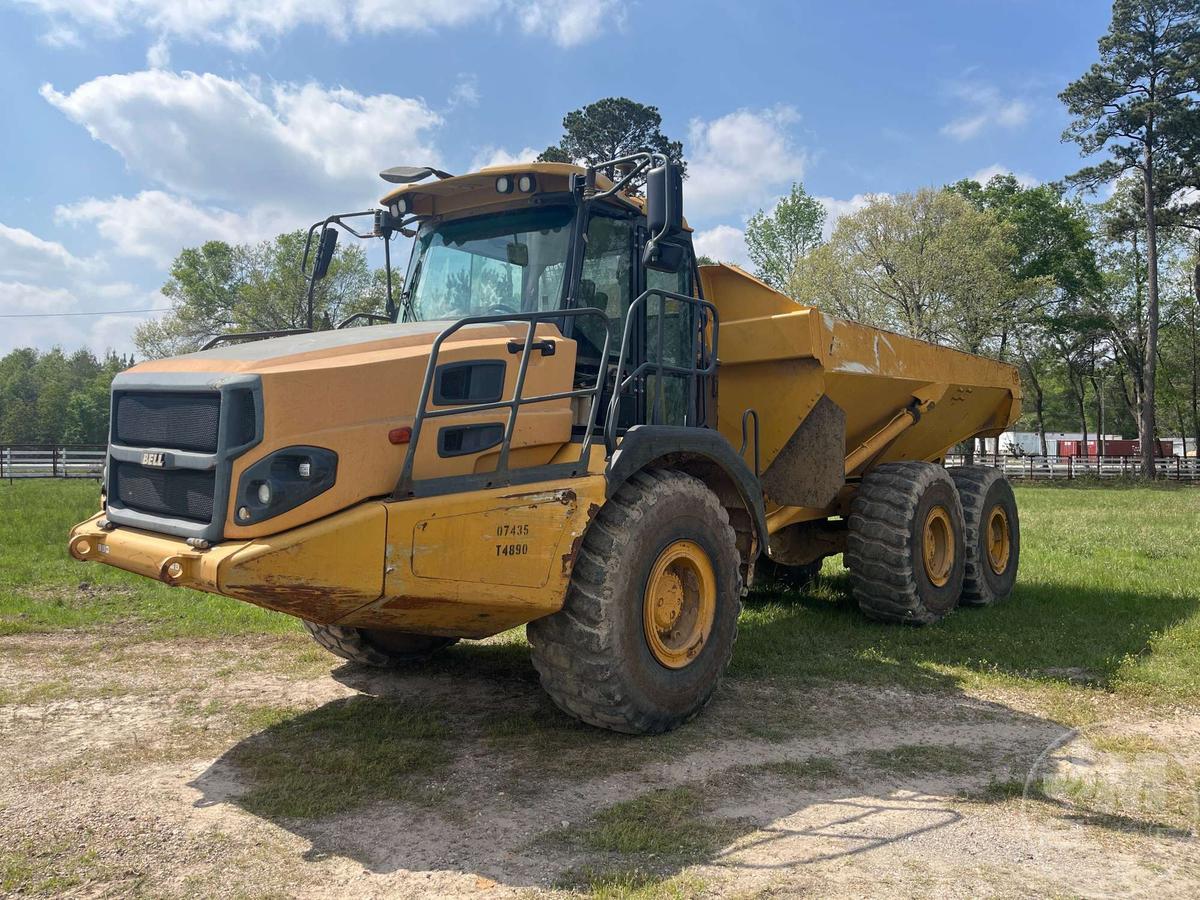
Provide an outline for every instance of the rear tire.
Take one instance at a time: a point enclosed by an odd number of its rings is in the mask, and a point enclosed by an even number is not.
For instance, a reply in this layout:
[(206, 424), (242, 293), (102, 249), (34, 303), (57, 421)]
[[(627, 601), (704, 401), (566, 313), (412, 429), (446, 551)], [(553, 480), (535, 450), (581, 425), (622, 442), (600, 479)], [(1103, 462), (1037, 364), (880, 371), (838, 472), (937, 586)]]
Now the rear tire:
[(1020, 530), (1016, 501), (1009, 481), (1000, 471), (989, 467), (974, 466), (953, 468), (949, 470), (959, 492), (963, 508), (966, 554), (965, 574), (961, 602), (973, 606), (988, 606), (1003, 600), (1011, 593), (1016, 580), (1020, 550)]
[(443, 649), (457, 642), (456, 638), (422, 635), (383, 629), (364, 629), (346, 626), (324, 625), (304, 620), (304, 624), (316, 642), (333, 654), (351, 662), (372, 667), (391, 668), (423, 661)]
[(960, 601), (965, 570), (963, 510), (954, 481), (944, 467), (924, 462), (885, 463), (866, 474), (852, 503), (845, 556), (854, 597), (866, 615), (882, 621), (907, 624), (932, 624), (950, 613)]
[(591, 523), (577, 557), (562, 610), (526, 626), (534, 665), (549, 696), (565, 712), (595, 726), (635, 734), (667, 732), (692, 718), (707, 704), (729, 662), (736, 637), (742, 582), (735, 533), (718, 498), (698, 479), (674, 470), (639, 471), (614, 494)]

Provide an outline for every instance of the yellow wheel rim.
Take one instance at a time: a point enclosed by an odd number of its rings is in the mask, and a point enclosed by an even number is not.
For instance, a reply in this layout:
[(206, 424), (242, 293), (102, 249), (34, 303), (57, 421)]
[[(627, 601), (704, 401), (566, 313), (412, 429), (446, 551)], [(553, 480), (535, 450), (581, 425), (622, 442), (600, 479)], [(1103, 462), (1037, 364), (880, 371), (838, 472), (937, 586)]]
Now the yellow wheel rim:
[(711, 632), (716, 611), (716, 581), (714, 569), (705, 551), (695, 541), (678, 540), (664, 548), (652, 568), (644, 594), (643, 617), (645, 636), (649, 647), (656, 660), (665, 667), (678, 669), (689, 665), (701, 651)]
[(1000, 575), (1004, 573), (1007, 568), (1011, 553), (1011, 538), (1007, 513), (1001, 505), (995, 505), (987, 516), (985, 538), (988, 561), (991, 568), (995, 574)]
[(948, 583), (955, 558), (955, 538), (948, 511), (943, 506), (933, 506), (927, 515), (923, 530), (923, 555), (925, 570), (930, 582), (937, 587), (943, 587)]

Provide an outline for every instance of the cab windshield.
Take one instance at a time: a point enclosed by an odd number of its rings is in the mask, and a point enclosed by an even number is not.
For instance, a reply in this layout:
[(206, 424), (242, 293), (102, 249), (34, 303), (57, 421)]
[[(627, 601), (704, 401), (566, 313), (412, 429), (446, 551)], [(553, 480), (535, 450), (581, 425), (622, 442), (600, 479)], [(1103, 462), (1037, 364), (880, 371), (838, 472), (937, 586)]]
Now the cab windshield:
[(574, 208), (564, 206), (511, 211), (428, 225), (419, 230), (406, 286), (406, 320), (456, 319), (464, 316), (542, 311), (559, 308)]

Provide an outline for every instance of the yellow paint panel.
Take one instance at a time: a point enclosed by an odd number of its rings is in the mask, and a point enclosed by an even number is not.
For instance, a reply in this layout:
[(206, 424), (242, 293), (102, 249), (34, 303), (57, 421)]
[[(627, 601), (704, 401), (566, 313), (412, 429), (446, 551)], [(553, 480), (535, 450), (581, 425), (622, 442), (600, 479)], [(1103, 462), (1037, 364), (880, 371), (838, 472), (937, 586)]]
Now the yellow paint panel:
[[(576, 553), (588, 524), (605, 501), (605, 478), (600, 474), (551, 482), (388, 503), (386, 576), (383, 597), (339, 620), (339, 624), (466, 637), (486, 637), (561, 609)], [(496, 545), (527, 543), (529, 554), (503, 555), (497, 564)], [(530, 526), (530, 536), (495, 533), (504, 523)]]
[(558, 491), (548, 503), (545, 494), (538, 494), (538, 500), (455, 515), (423, 519), (414, 526), (412, 537), (412, 568), (417, 577), (532, 587), (539, 587), (546, 584), (562, 530), (578, 506), (573, 491)]
[(386, 514), (384, 503), (365, 503), (334, 517), (247, 543), (221, 563), (217, 585), (220, 593), (318, 622), (331, 622), (380, 597), (383, 586)]

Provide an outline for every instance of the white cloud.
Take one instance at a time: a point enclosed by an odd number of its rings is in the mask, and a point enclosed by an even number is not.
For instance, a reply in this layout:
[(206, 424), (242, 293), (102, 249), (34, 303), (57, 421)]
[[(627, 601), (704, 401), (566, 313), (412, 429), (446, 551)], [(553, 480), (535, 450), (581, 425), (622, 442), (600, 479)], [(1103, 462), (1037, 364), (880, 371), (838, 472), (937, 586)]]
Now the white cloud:
[(42, 348), (61, 346), (69, 351), (82, 346), (90, 347), (96, 354), (111, 349), (126, 353), (132, 349), (132, 334), (138, 323), (153, 316), (148, 312), (131, 315), (65, 316), (52, 314), (86, 312), (97, 310), (149, 309), (166, 305), (160, 294), (141, 290), (132, 285), (121, 283), (102, 285), (81, 281), (60, 285), (46, 285), (15, 281), (0, 281), (0, 314), (24, 317), (0, 319), (0, 356), (15, 348), (31, 346)]
[(157, 41), (148, 48), (146, 55), (146, 62), (147, 66), (153, 69), (163, 69), (168, 67), (170, 63), (170, 49), (169, 44), (165, 38), (160, 37)]
[(803, 177), (807, 161), (806, 152), (793, 146), (786, 128), (800, 118), (795, 110), (788, 106), (767, 110), (755, 111), (743, 109), (710, 121), (695, 119), (689, 124), (688, 163), (688, 179), (685, 191), (685, 212), (694, 219), (743, 213), (762, 206), (779, 193), (781, 188)]
[(146, 259), (164, 269), (184, 246), (195, 246), (209, 240), (221, 240), (233, 243), (243, 243), (265, 239), (302, 224), (285, 211), (256, 206), (246, 216), (221, 208), (200, 206), (185, 198), (154, 190), (141, 192), (133, 197), (118, 196), (107, 199), (89, 198), (55, 208), (56, 221), (74, 226), (90, 225), (123, 256)]
[(747, 269), (750, 264), (746, 249), (744, 232), (732, 226), (722, 224), (706, 230), (696, 232), (693, 236), (694, 247), (697, 255), (705, 255), (719, 262), (733, 263)]
[(72, 310), (74, 303), (71, 293), (65, 289), (36, 285), (23, 282), (3, 281), (0, 285), (0, 310), (7, 314), (68, 312)]
[(529, 0), (513, 4), (523, 30), (528, 34), (547, 34), (561, 47), (576, 46), (625, 23), (625, 7), (620, 0)]
[(480, 101), (481, 95), (478, 85), (478, 78), (473, 74), (460, 74), (448, 97), (447, 110), (451, 111), (461, 107), (476, 107)]
[(949, 94), (966, 105), (967, 112), (947, 123), (941, 129), (941, 133), (959, 141), (970, 140), (993, 126), (1011, 129), (1019, 128), (1027, 122), (1031, 111), (1028, 103), (1022, 99), (1005, 97), (994, 86), (965, 81), (950, 85)]
[(541, 151), (529, 147), (525, 147), (515, 153), (511, 153), (504, 148), (493, 146), (485, 146), (473, 158), (470, 168), (474, 170), (496, 166), (505, 166), (531, 162), (535, 161)]
[(12, 227), (0, 223), (0, 279), (40, 282), (80, 274), (93, 267), (93, 262), (75, 256), (59, 243), (45, 240), (22, 228)]
[(76, 315), (101, 310), (146, 310), (167, 305), (162, 295), (123, 281), (114, 281), (102, 256), (79, 258), (59, 243), (45, 239), (27, 230), (0, 224), (0, 316), (0, 356), (17, 347), (30, 346), (46, 348), (57, 344), (70, 350), (87, 345), (99, 354), (110, 348), (124, 352), (132, 349), (132, 332), (138, 322), (152, 315)]
[(203, 201), (270, 202), (291, 206), (325, 206), (368, 201), (379, 192), (375, 172), (400, 163), (440, 163), (440, 158), (426, 135), (443, 120), (420, 99), (387, 94), (363, 95), (344, 88), (327, 89), (316, 84), (277, 84), (267, 88), (255, 82), (242, 83), (215, 75), (151, 70), (121, 75), (100, 76), (65, 94), (45, 84), (41, 91), (46, 100), (120, 154), (130, 168), (172, 190)]
[(971, 179), (985, 186), (992, 178), (998, 175), (1012, 175), (1022, 187), (1028, 188), (1036, 186), (1040, 183), (1038, 179), (1028, 173), (1016, 172), (1010, 168), (997, 163), (979, 170), (972, 175)]
[(624, 24), (626, 0), (202, 0), (188, 3), (177, 0), (23, 0), (23, 5), (40, 13), (48, 23), (42, 41), (57, 46), (78, 44), (80, 30), (100, 37), (120, 37), (140, 28), (164, 45), (167, 40), (213, 43), (240, 52), (250, 51), (303, 26), (318, 29), (343, 39), (355, 33), (427, 32), (441, 27), (459, 27), (478, 23), (498, 28), (515, 19), (524, 34), (546, 38), (567, 48), (604, 34), (607, 26)]

